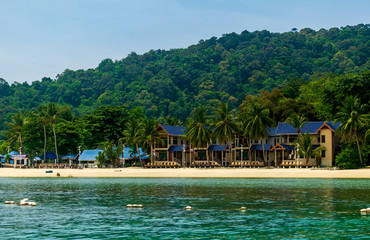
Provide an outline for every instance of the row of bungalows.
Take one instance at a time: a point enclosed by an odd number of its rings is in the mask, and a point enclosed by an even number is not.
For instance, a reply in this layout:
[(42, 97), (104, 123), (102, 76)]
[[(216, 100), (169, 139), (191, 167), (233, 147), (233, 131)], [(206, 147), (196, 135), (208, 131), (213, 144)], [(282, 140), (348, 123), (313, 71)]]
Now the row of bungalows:
[[(163, 166), (172, 166), (172, 164), (162, 164), (170, 162), (175, 164), (180, 167), (207, 166), (265, 166), (270, 165), (274, 166), (295, 165), (306, 165), (305, 159), (301, 156), (297, 156), (295, 149), (293, 145), (298, 136), (297, 129), (288, 123), (279, 122), (277, 127), (268, 130), (268, 138), (258, 141), (252, 141), (249, 143), (246, 138), (235, 133), (234, 139), (225, 144), (218, 144), (218, 142), (206, 144), (201, 148), (196, 148), (190, 145), (185, 136), (186, 132), (185, 127), (158, 124), (157, 130), (162, 141), (158, 141), (154, 144), (153, 155), (154, 157), (152, 165)], [(335, 135), (334, 132), (340, 124), (338, 123), (318, 121), (319, 122), (307, 122), (301, 129), (301, 133), (308, 133), (313, 139), (313, 149), (323, 145), (325, 148), (321, 154), (321, 158), (318, 164), (322, 166), (333, 166), (335, 150), (339, 140)], [(316, 165), (316, 159), (312, 156), (307, 165)]]

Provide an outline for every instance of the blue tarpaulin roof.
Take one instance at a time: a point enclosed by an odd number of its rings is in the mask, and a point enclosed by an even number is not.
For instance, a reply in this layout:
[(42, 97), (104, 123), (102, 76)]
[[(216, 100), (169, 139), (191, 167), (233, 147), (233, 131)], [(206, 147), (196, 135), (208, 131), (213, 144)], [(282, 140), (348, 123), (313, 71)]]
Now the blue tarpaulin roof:
[(212, 144), (214, 145), (210, 145), (208, 148), (208, 151), (225, 151), (227, 146), (226, 144), (224, 145), (220, 145)]
[[(124, 156), (125, 160), (127, 158), (131, 158), (134, 156), (131, 156), (131, 147), (125, 147), (124, 152)], [(141, 156), (145, 155), (144, 154), (141, 148), (139, 148), (140, 157)], [(120, 158), (122, 158), (122, 154), (120, 154)], [(139, 155), (135, 154), (136, 157), (139, 157), (137, 156)]]
[(19, 153), (15, 151), (12, 151), (8, 153), (11, 157), (16, 154), (20, 154)]
[[(252, 144), (251, 149), (251, 151), (261, 151), (263, 150), (262, 145), (263, 144)], [(271, 144), (264, 144), (264, 149), (265, 151), (270, 149), (271, 148)]]
[(145, 156), (141, 156), (141, 158), (142, 160), (149, 159), (149, 155), (143, 155)]
[[(56, 159), (56, 154), (52, 152), (46, 152), (46, 157), (45, 155), (46, 159)], [(40, 159), (42, 159), (43, 161), (44, 157), (44, 155), (43, 153), (40, 157)]]
[(68, 155), (62, 156), (62, 158), (76, 158), (78, 154), (72, 154)]
[[(96, 149), (94, 150), (84, 150), (81, 154), (79, 160), (82, 161), (97, 161), (95, 157), (99, 156), (99, 152), (103, 152), (104, 151), (100, 149)], [(124, 158), (127, 159), (133, 158), (135, 156), (131, 156), (131, 148), (129, 147), (125, 147), (124, 152)], [(148, 156), (145, 156), (141, 148), (139, 148), (139, 152), (142, 159), (146, 159), (144, 158)], [(122, 154), (121, 153), (119, 157), (122, 158)], [(135, 154), (136, 157), (139, 157), (137, 156), (139, 155)]]
[[(272, 131), (270, 135), (287, 134), (297, 134), (297, 129), (293, 127), (290, 123), (287, 123), (279, 122), (278, 125), (275, 130), (275, 133)], [(309, 122), (307, 123), (300, 129), (301, 133), (305, 133), (307, 132), (311, 134), (316, 133), (316, 132), (325, 122), (326, 121), (319, 121), (315, 122)], [(334, 131), (339, 127), (340, 123), (326, 122), (329, 125)]]
[(179, 126), (163, 125), (161, 125), (166, 132), (170, 135), (178, 136), (181, 135), (185, 135), (185, 127)]
[[(179, 145), (175, 146), (170, 146), (168, 150), (170, 152), (180, 152), (184, 150), (184, 147), (182, 145)], [(186, 145), (185, 148), (186, 150)]]
[(96, 149), (94, 150), (84, 150), (81, 154), (79, 160), (82, 161), (97, 161), (95, 157), (96, 157), (100, 154), (98, 153), (103, 151), (100, 149)]

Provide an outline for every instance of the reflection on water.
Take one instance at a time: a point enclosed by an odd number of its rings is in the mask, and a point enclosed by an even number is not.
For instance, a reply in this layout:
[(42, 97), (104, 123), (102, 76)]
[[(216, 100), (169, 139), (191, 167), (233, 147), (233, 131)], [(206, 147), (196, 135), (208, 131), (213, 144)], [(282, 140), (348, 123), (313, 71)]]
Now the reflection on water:
[[(41, 178), (1, 178), (0, 183), (0, 201), (19, 200), (26, 197), (38, 203), (37, 207), (24, 207), (12, 205), (0, 205), (0, 238), (9, 239), (14, 238), (53, 239), (61, 238), (80, 239), (124, 238), (129, 239), (216, 239), (297, 238), (322, 239), (335, 238), (369, 238), (370, 216), (362, 216), (358, 213), (361, 208), (370, 207), (370, 180), (318, 179), (209, 179), (151, 178), (55, 178), (51, 179)], [(124, 206), (131, 203), (144, 204), (144, 209), (131, 209)], [(193, 210), (185, 210), (184, 206), (192, 206)], [(247, 207), (246, 211), (238, 210), (242, 206)]]

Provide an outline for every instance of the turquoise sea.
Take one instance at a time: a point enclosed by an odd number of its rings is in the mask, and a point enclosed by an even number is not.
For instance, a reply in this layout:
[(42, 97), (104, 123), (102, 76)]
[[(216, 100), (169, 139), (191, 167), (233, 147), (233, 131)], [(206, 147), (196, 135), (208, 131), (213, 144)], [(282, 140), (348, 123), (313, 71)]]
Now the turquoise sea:
[[(0, 201), (19, 200), (26, 197), (38, 203), (37, 207), (0, 204), (0, 239), (370, 239), (370, 216), (361, 216), (359, 210), (370, 206), (370, 180), (320, 179), (205, 179), (171, 178), (0, 178)], [(129, 209), (125, 206), (132, 203), (143, 204), (143, 209)], [(183, 208), (188, 205), (194, 207), (190, 211)], [(240, 211), (239, 207), (246, 207), (247, 211)]]

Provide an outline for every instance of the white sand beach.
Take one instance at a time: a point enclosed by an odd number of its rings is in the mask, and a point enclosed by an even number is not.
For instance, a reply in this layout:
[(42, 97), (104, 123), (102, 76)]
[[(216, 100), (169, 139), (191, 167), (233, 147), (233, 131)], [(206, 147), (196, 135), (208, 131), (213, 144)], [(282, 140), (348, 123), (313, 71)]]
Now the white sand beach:
[[(159, 177), (170, 178), (178, 177), (183, 178), (357, 178), (361, 179), (366, 178), (370, 178), (370, 168), (357, 169), (351, 170), (336, 170), (296, 168), (281, 168), (277, 169), (257, 168), (212, 168), (160, 169), (145, 169), (133, 167), (128, 168), (111, 169), (101, 168), (71, 169), (28, 169), (0, 168), (0, 177), (57, 177), (59, 172), (60, 177), (151, 177), (155, 178)], [(46, 171), (54, 171), (51, 173), (46, 173)]]

